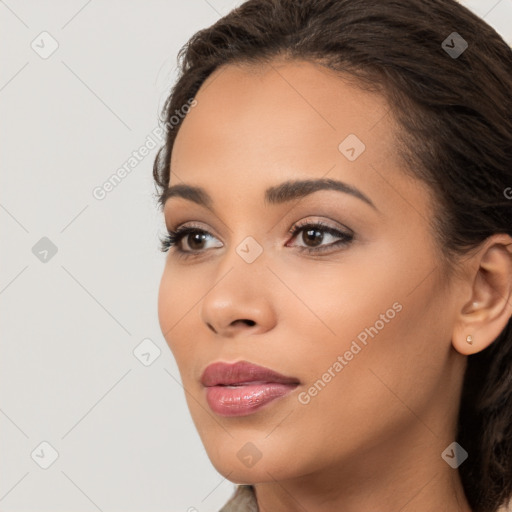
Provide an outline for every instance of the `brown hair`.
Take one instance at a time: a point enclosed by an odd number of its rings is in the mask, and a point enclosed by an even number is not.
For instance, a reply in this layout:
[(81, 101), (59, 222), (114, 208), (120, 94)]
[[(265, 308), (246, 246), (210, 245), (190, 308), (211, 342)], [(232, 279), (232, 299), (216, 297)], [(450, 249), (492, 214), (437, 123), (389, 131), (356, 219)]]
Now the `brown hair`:
[[(431, 186), (439, 206), (432, 222), (448, 267), (455, 271), (455, 255), (462, 255), (496, 233), (512, 233), (512, 201), (506, 193), (512, 185), (512, 50), (491, 26), (454, 0), (249, 0), (210, 27), (196, 33), (181, 50), (178, 57), (180, 74), (161, 112), (167, 129), (165, 144), (159, 151), (154, 163), (153, 176), (159, 191), (160, 207), (165, 189), (169, 186), (171, 151), (182, 120), (173, 125), (170, 118), (193, 98), (209, 74), (224, 64), (269, 62), (278, 57), (316, 62), (350, 77), (365, 90), (379, 92), (388, 100), (393, 118), (397, 120), (396, 148), (406, 171)], [(457, 441), (470, 455), (458, 468), (468, 501), (475, 512), (494, 512), (512, 497), (512, 324), (510, 319), (505, 329), (487, 349), (468, 357), (459, 413)], [(459, 33), (469, 46), (459, 55), (450, 54), (448, 49), (461, 41), (453, 32)]]

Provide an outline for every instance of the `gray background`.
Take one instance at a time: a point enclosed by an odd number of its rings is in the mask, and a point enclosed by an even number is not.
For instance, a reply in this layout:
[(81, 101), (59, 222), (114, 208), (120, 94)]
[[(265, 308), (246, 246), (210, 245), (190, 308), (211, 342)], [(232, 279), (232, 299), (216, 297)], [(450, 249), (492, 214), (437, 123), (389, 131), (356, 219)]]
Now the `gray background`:
[[(159, 328), (156, 299), (165, 256), (158, 251), (158, 236), (166, 229), (156, 204), (151, 173), (156, 147), (112, 190), (101, 201), (92, 194), (148, 140), (158, 125), (158, 115), (176, 75), (176, 53), (194, 32), (211, 24), (242, 1), (227, 0), (48, 1), (0, 1), (0, 127), (1, 161), (0, 216), (2, 243), (0, 271), (1, 339), (0, 380), (0, 511), (193, 511), (216, 511), (230, 496), (235, 486), (213, 470), (190, 418), (177, 368)], [(465, 3), (512, 43), (512, 0), (474, 0)], [(52, 463), (52, 450), (59, 454)]]

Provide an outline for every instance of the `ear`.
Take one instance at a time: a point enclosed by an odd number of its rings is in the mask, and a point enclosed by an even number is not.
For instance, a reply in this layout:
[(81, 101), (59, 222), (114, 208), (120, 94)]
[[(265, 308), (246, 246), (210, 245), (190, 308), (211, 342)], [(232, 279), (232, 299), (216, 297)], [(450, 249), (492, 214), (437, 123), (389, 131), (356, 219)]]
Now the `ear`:
[[(481, 248), (469, 259), (467, 278), (470, 282), (470, 294), (463, 300), (455, 322), (452, 339), (453, 346), (460, 354), (469, 355), (482, 351), (496, 339), (506, 326), (512, 315), (512, 238), (506, 234), (498, 234), (490, 237), (483, 243)], [(467, 341), (469, 335), (471, 343)]]

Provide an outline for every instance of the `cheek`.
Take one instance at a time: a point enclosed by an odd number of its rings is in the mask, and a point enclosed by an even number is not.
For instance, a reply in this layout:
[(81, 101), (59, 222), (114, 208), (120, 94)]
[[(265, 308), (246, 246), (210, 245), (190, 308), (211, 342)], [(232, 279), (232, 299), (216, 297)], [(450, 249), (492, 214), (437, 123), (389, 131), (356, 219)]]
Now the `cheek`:
[(180, 272), (171, 267), (171, 263), (167, 262), (161, 278), (158, 295), (158, 317), (161, 331), (175, 357), (180, 345), (176, 341), (183, 338), (183, 334), (179, 334), (181, 329), (187, 324), (186, 319), (187, 315), (194, 314), (193, 307), (201, 295), (196, 279), (188, 280), (180, 276)]
[(375, 253), (365, 265), (364, 258), (346, 260), (337, 273), (322, 269), (326, 274), (304, 272), (301, 279), (300, 296), (304, 297), (314, 315), (303, 308), (299, 314), (299, 305), (288, 312), (295, 317), (296, 334), (289, 367), (302, 369), (304, 398), (308, 405), (304, 409), (317, 410), (316, 417), (330, 416), (336, 421), (343, 421), (359, 430), (358, 423), (368, 423), (368, 414), (373, 411), (382, 418), (388, 417), (391, 422), (400, 416), (400, 406), (407, 417), (407, 411), (400, 403), (398, 396), (411, 406), (424, 407), (440, 379), (449, 347), (449, 318), (439, 305), (443, 304), (437, 274), (431, 272), (435, 265), (429, 263), (426, 251), (423, 261), (401, 249), (399, 253), (394, 249), (380, 252), (379, 264), (375, 264)]
[[(416, 415), (426, 419), (430, 416), (426, 411), (432, 406), (442, 375), (444, 353), (441, 346), (433, 347), (427, 325), (432, 319), (423, 318), (423, 314), (430, 316), (428, 308), (421, 307), (423, 300), (403, 300), (402, 309), (388, 313), (388, 323), (380, 319), (380, 313), (386, 314), (386, 307), (365, 308), (358, 309), (359, 314), (352, 318), (346, 313), (338, 325), (339, 334), (336, 340), (330, 335), (315, 338), (315, 346), (305, 341), (292, 356), (295, 361), (288, 363), (307, 370), (300, 392), (294, 403), (293, 422), (289, 424), (286, 439), (302, 439), (301, 458), (315, 464), (329, 464), (341, 456), (348, 459), (394, 438), (396, 434), (418, 423)], [(329, 446), (325, 447), (325, 439), (330, 439)], [(283, 438), (273, 441), (283, 443)], [(316, 434), (305, 437), (307, 432)], [(357, 336), (364, 332), (364, 337)], [(366, 344), (359, 340), (366, 339)]]
[(170, 331), (172, 324), (172, 312), (175, 311), (173, 302), (174, 296), (172, 289), (170, 277), (168, 272), (164, 269), (160, 282), (158, 294), (158, 318), (161, 331), (165, 339), (168, 340), (168, 332)]

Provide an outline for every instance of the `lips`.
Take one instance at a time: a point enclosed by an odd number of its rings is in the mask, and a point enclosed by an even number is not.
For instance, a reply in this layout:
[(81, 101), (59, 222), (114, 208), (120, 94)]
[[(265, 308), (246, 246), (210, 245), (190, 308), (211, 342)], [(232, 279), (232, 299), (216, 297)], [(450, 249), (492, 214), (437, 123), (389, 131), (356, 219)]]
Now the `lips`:
[(267, 368), (244, 361), (240, 361), (233, 364), (221, 362), (210, 364), (202, 374), (201, 381), (204, 387), (206, 400), (211, 410), (221, 416), (246, 416), (254, 413), (271, 403), (290, 394), (300, 383), (298, 379), (286, 376)]
[(220, 362), (213, 363), (207, 366), (202, 375), (201, 382), (205, 387), (220, 386), (232, 386), (252, 384), (278, 383), (283, 384), (298, 384), (301, 382), (296, 378), (283, 375), (268, 368), (253, 364), (246, 361), (241, 361), (231, 364)]

